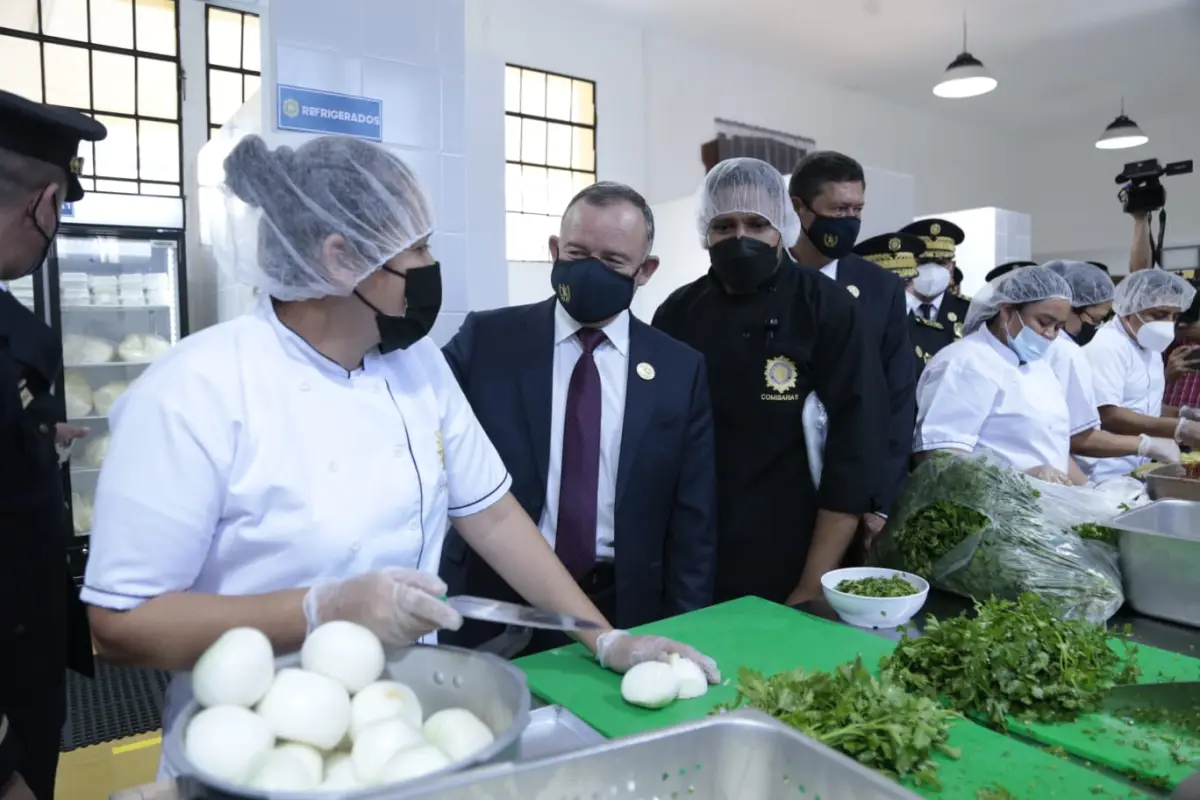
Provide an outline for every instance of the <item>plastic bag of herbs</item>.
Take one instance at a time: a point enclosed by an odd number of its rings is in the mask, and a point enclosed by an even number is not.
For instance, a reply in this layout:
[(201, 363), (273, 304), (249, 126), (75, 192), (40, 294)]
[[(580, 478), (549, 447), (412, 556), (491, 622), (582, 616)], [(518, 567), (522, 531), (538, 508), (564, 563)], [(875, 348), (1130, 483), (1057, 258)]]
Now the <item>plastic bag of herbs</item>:
[(1051, 486), (1002, 464), (994, 454), (957, 455), (940, 451), (922, 462), (913, 473), (890, 515), (885, 530), (872, 547), (867, 563), (904, 570), (924, 577), (938, 588), (983, 601), (991, 597), (1013, 600), (1030, 591), (1054, 606), (1063, 617), (1100, 622), (1112, 617), (1124, 601), (1114, 532), (1104, 526), (1119, 509), (1110, 495), (1088, 487)]

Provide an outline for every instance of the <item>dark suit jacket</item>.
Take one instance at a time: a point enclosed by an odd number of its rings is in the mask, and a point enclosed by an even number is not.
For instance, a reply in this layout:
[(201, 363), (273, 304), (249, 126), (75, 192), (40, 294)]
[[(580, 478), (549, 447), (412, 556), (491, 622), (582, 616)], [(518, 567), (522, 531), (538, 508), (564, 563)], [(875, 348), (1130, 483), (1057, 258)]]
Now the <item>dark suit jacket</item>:
[[(617, 475), (614, 542), (617, 627), (627, 628), (708, 605), (712, 600), (716, 547), (715, 470), (713, 422), (704, 362), (701, 354), (631, 316), (626, 399)], [(555, 300), (468, 314), (460, 330), (443, 351), (471, 405), (512, 476), (512, 493), (536, 524), (544, 509), (550, 444)], [(474, 554), (456, 531), (449, 532), (440, 570), (452, 593), (516, 600), (504, 581)], [(638, 377), (637, 366), (644, 363), (654, 367), (653, 379)]]
[(907, 480), (909, 459), (911, 454), (916, 412), (916, 371), (912, 355), (913, 345), (909, 337), (904, 285), (900, 278), (878, 265), (852, 254), (839, 259), (836, 280), (857, 296), (862, 319), (866, 322), (870, 350), (879, 353), (889, 396), (888, 459), (878, 497), (880, 509), (888, 511)]

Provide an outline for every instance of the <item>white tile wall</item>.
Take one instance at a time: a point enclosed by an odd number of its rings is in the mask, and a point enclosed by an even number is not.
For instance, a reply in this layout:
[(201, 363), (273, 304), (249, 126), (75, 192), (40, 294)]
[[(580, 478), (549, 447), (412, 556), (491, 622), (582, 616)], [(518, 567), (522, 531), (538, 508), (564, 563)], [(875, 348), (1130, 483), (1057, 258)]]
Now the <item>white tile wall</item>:
[[(272, 0), (263, 52), (275, 54), (276, 81), (280, 83), (379, 99), (383, 104), (383, 141), (415, 170), (435, 209), (434, 255), (442, 262), (444, 286), (443, 311), (434, 330), (434, 339), (443, 343), (458, 328), (468, 308), (493, 306), (484, 299), (472, 305), (475, 283), (467, 256), (476, 249), (467, 188), (469, 166), (465, 32), (465, 0), (337, 0), (337, 14), (329, 14), (328, 0)], [(499, 181), (490, 190), (503, 197), (502, 152), (498, 161)], [(265, 110), (267, 120), (275, 121), (273, 86)], [(496, 248), (503, 267), (503, 234), (497, 243), (492, 235), (487, 248)]]

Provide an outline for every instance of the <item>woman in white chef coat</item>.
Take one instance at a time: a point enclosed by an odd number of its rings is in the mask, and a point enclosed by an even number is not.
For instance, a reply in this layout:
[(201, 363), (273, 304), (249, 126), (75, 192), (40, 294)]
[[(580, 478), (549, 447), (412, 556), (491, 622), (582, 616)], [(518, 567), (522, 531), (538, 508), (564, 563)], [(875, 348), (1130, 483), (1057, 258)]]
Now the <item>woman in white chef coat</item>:
[[(1175, 338), (1174, 319), (1191, 304), (1196, 291), (1185, 279), (1157, 268), (1133, 272), (1116, 287), (1113, 300), (1114, 319), (1102, 326), (1083, 351), (1092, 370), (1092, 385), (1103, 429), (1116, 434), (1165, 438), (1194, 447), (1200, 446), (1200, 425), (1193, 410), (1163, 407), (1165, 379), (1162, 354)], [(1079, 462), (1091, 479), (1097, 483), (1124, 476), (1145, 463), (1144, 454)]]
[[(1056, 260), (1043, 265), (1065, 279), (1070, 286), (1073, 298), (1071, 312), (1046, 356), (1062, 387), (1069, 410), (1072, 456), (1099, 458), (1138, 456), (1177, 464), (1180, 459), (1180, 449), (1173, 439), (1141, 435), (1122, 435), (1103, 430), (1092, 384), (1092, 373), (1090, 363), (1075, 339), (1085, 328), (1097, 326), (1111, 311), (1115, 285), (1107, 273), (1090, 263), (1074, 261)], [(1086, 473), (1084, 467), (1088, 462), (1076, 465)]]
[[(435, 575), (449, 515), (467, 542), (528, 601), (538, 607), (603, 620), (508, 491), (511, 481), (429, 333), (443, 298), (439, 267), (430, 252), (431, 208), (410, 168), (381, 146), (346, 137), (325, 137), (271, 151), (258, 136), (242, 139), (225, 161), (230, 233), (221, 254), (257, 285), (262, 300), (252, 313), (189, 336), (136, 380), (114, 409), (110, 445), (98, 485), (84, 594), (99, 655), (116, 663), (186, 670), (222, 632), (240, 625), (264, 630), (279, 652), (295, 651), (312, 627), (336, 618), (359, 622), (393, 645), (410, 644), (438, 629), (459, 627), (461, 617), (440, 599), (447, 587)], [(714, 682), (720, 678), (713, 661), (672, 640), (609, 631), (580, 636), (604, 666), (620, 671), (675, 651), (699, 660)], [(167, 727), (189, 693), (186, 681), (176, 679), (168, 695)]]
[(984, 287), (972, 300), (964, 326), (964, 337), (940, 351), (926, 367), (917, 386), (918, 412), (913, 451), (919, 455), (941, 450), (964, 452), (992, 451), (1017, 469), (1044, 480), (1065, 484), (1084, 481), (1082, 475), (1070, 478), (1070, 419), (1067, 404), (1051, 365), (1043, 358), (1069, 316), (1072, 302), (1071, 288), (1062, 277), (1041, 266), (1032, 266), (1012, 271)]

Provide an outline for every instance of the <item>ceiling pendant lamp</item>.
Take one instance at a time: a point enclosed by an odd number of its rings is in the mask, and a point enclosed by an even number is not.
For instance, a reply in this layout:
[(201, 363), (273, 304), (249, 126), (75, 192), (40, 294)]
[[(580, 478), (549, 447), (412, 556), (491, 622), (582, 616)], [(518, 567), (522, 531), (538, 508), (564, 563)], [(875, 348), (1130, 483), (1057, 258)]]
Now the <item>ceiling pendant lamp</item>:
[(1125, 115), (1123, 98), (1121, 104), (1121, 111), (1114, 121), (1108, 125), (1102, 135), (1095, 143), (1095, 147), (1099, 149), (1125, 149), (1139, 146), (1148, 143), (1148, 138), (1140, 129), (1134, 121)]
[(973, 97), (985, 94), (994, 90), (998, 84), (997, 80), (991, 77), (982, 63), (967, 50), (967, 24), (965, 10), (963, 20), (963, 50), (948, 66), (941, 81), (933, 87), (933, 93), (939, 97), (953, 99)]

